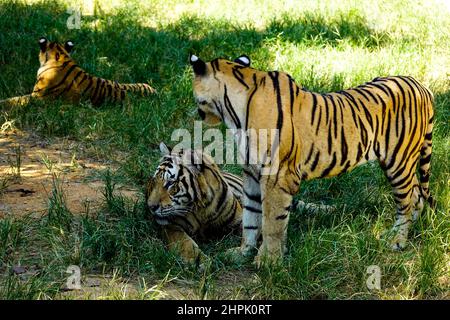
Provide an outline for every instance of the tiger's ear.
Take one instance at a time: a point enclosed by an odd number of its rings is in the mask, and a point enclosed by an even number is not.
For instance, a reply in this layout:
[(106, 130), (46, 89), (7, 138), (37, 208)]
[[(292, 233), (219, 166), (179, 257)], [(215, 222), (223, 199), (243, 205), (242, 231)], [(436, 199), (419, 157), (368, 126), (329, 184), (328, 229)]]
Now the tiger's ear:
[(163, 142), (161, 142), (159, 146), (161, 154), (164, 156), (164, 155), (168, 155), (171, 153), (172, 149), (169, 147)]
[(201, 76), (205, 75), (206, 73), (206, 63), (199, 58), (195, 55), (191, 54), (190, 57), (190, 63), (193, 68), (195, 74)]
[(246, 55), (241, 55), (241, 56), (235, 59), (234, 62), (238, 63), (246, 67), (249, 67), (251, 63), (251, 62), (250, 58)]
[(71, 52), (74, 46), (73, 42), (70, 39), (68, 42), (67, 40), (64, 46), (65, 50), (69, 53)]
[(44, 37), (41, 37), (39, 40), (39, 45), (42, 52), (45, 52), (47, 47), (48, 40)]

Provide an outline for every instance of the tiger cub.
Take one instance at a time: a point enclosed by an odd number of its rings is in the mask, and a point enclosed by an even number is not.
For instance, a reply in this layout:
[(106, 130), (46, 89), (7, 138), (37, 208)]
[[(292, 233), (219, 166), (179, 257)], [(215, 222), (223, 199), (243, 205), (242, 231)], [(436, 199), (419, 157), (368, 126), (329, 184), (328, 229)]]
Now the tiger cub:
[(184, 150), (174, 154), (165, 144), (161, 142), (160, 149), (163, 156), (153, 176), (149, 178), (146, 190), (146, 202), (148, 207), (157, 223), (162, 227), (164, 237), (170, 249), (178, 250), (185, 261), (194, 262), (203, 255), (193, 238), (204, 240), (219, 237), (240, 229), (242, 217), (242, 209), (240, 201), (242, 194), (242, 179), (232, 174), (221, 171), (211, 157), (197, 150)]
[(50, 98), (55, 99), (60, 97), (72, 103), (77, 103), (82, 99), (90, 100), (93, 105), (97, 106), (106, 101), (120, 101), (124, 100), (127, 92), (134, 92), (146, 95), (156, 92), (150, 85), (144, 83), (128, 84), (123, 84), (90, 75), (77, 65), (70, 55), (74, 45), (72, 41), (68, 41), (63, 45), (56, 42), (49, 42), (46, 38), (42, 37), (39, 41), (40, 50), (39, 55), (40, 67), (37, 73), (37, 79), (32, 93), (24, 96), (15, 97), (0, 101), (0, 104), (4, 104), (14, 106), (27, 104), (31, 99), (35, 98), (39, 99), (46, 98)]

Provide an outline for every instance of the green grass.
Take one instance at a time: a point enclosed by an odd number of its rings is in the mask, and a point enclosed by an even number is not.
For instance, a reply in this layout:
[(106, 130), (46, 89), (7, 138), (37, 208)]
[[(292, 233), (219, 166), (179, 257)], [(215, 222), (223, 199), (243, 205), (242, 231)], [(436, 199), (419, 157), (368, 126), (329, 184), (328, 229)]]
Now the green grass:
[[(158, 95), (144, 99), (134, 98), (123, 106), (105, 105), (96, 109), (88, 104), (70, 105), (60, 101), (52, 103), (35, 103), (19, 109), (1, 111), (0, 125), (14, 124), (17, 128), (33, 131), (47, 137), (69, 137), (82, 143), (91, 154), (101, 159), (117, 159), (119, 170), (105, 173), (104, 205), (100, 211), (75, 216), (66, 208), (64, 193), (56, 179), (49, 200), (49, 209), (45, 219), (8, 217), (0, 221), (0, 299), (50, 299), (59, 297), (67, 275), (65, 271), (69, 264), (80, 265), (83, 274), (114, 275), (140, 283), (137, 298), (148, 298), (146, 284), (158, 283), (168, 275), (177, 279), (178, 286), (189, 288), (199, 298), (346, 299), (417, 299), (448, 298), (449, 287), (450, 173), (449, 165), (450, 133), (450, 6), (443, 1), (395, 1), (378, 5), (368, 1), (356, 6), (355, 1), (306, 1), (292, 7), (273, 1), (200, 1), (195, 3), (180, 1), (116, 1), (115, 8), (106, 1), (98, 1), (102, 10), (95, 15), (82, 17), (81, 30), (66, 29), (67, 9), (77, 1), (0, 1), (0, 99), (28, 93), (32, 90), (38, 66), (38, 37), (45, 36), (52, 40), (72, 40), (75, 44), (74, 59), (90, 73), (122, 82), (150, 82), (158, 91)], [(309, 90), (332, 91), (360, 84), (378, 76), (402, 74), (414, 76), (429, 87), (435, 95), (436, 123), (433, 138), (431, 189), (438, 203), (437, 211), (426, 209), (412, 230), (409, 248), (403, 253), (390, 252), (385, 233), (393, 223), (395, 208), (390, 188), (381, 170), (375, 165), (365, 165), (342, 177), (303, 183), (298, 197), (306, 201), (319, 201), (338, 206), (338, 213), (310, 216), (302, 212), (291, 215), (287, 256), (281, 265), (256, 271), (249, 261), (231, 261), (223, 252), (240, 241), (232, 237), (201, 245), (212, 259), (200, 272), (195, 267), (183, 265), (178, 257), (165, 249), (158, 236), (158, 229), (146, 214), (143, 196), (134, 202), (120, 195), (113, 186), (118, 181), (140, 187), (154, 169), (159, 157), (158, 145), (160, 141), (169, 142), (173, 129), (186, 128), (192, 132), (196, 108), (192, 97), (191, 74), (187, 57), (191, 51), (207, 60), (220, 56), (230, 58), (245, 54), (250, 56), (256, 68), (285, 70)], [(369, 291), (366, 286), (366, 268), (377, 264), (382, 270), (381, 291)], [(35, 266), (36, 276), (14, 275), (10, 269), (17, 265)], [(123, 298), (122, 293), (112, 290), (104, 298)], [(238, 281), (225, 281), (223, 275), (236, 275)], [(124, 152), (127, 157), (116, 157), (117, 151)], [(226, 166), (230, 170), (239, 171), (235, 166)]]

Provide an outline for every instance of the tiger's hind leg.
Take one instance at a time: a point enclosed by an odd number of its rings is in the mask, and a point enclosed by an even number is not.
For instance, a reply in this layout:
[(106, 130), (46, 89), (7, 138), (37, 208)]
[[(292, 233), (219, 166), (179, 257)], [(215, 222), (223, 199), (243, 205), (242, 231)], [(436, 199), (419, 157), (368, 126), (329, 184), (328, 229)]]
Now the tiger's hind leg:
[(396, 168), (387, 169), (386, 172), (387, 177), (393, 189), (394, 197), (397, 209), (395, 222), (393, 227), (394, 237), (392, 244), (392, 248), (395, 250), (401, 250), (405, 248), (407, 244), (409, 229), (413, 221), (413, 213), (417, 216), (423, 205), (417, 183), (416, 171), (417, 157), (416, 160), (411, 162), (410, 166), (400, 164), (396, 166)]

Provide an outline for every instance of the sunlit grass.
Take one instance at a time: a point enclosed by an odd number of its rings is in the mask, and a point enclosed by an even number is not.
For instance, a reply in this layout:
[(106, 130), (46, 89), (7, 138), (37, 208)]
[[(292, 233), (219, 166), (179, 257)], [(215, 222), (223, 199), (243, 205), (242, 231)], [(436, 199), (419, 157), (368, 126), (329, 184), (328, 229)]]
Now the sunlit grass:
[[(49, 214), (43, 219), (9, 217), (0, 221), (0, 298), (21, 299), (71, 298), (61, 290), (67, 277), (65, 270), (69, 264), (79, 264), (84, 275), (115, 276), (98, 297), (88, 294), (77, 297), (113, 299), (134, 298), (151, 299), (162, 298), (167, 275), (196, 298), (327, 299), (386, 299), (445, 298), (449, 289), (450, 171), (450, 7), (446, 1), (274, 1), (264, 0), (242, 1), (163, 1), (97, 0), (93, 15), (87, 6), (82, 7), (81, 29), (67, 30), (68, 9), (78, 7), (84, 1), (0, 1), (0, 99), (28, 93), (32, 90), (39, 64), (37, 40), (41, 35), (60, 42), (70, 39), (75, 43), (74, 58), (85, 70), (93, 74), (122, 82), (150, 82), (160, 93), (147, 99), (132, 98), (123, 105), (107, 105), (95, 109), (90, 104), (71, 105), (61, 101), (50, 103), (37, 102), (19, 109), (1, 110), (0, 125), (5, 127), (11, 124), (22, 130), (30, 130), (44, 136), (63, 136), (78, 140), (93, 157), (117, 162), (119, 171), (105, 174), (104, 207), (99, 211), (76, 217), (65, 206), (64, 191), (59, 188), (57, 178), (49, 202)], [(288, 253), (282, 265), (257, 271), (249, 261), (231, 261), (223, 252), (240, 241), (232, 236), (201, 246), (211, 258), (210, 264), (200, 271), (193, 266), (185, 266), (173, 252), (167, 252), (158, 236), (158, 229), (147, 216), (143, 199), (129, 200), (114, 189), (116, 181), (142, 187), (147, 176), (154, 171), (159, 156), (158, 145), (161, 140), (169, 143), (172, 131), (181, 127), (193, 131), (193, 121), (197, 119), (192, 93), (191, 74), (188, 58), (190, 51), (207, 60), (217, 57), (235, 58), (241, 54), (250, 55), (253, 66), (266, 70), (278, 69), (289, 73), (304, 87), (323, 92), (355, 86), (382, 75), (412, 75), (431, 88), (435, 96), (436, 121), (433, 138), (431, 189), (439, 204), (436, 211), (426, 210), (413, 229), (409, 248), (400, 254), (390, 251), (386, 242), (386, 234), (393, 222), (395, 208), (390, 188), (377, 165), (367, 165), (339, 178), (311, 181), (302, 184), (298, 197), (306, 201), (317, 201), (337, 206), (337, 213), (311, 216), (304, 212), (292, 213), (289, 228)], [(366, 288), (367, 268), (371, 265), (379, 265), (382, 272), (381, 291), (371, 291)], [(10, 269), (16, 265), (37, 266), (38, 276), (30, 277), (11, 274)], [(0, 176), (0, 202), (7, 184)], [(123, 280), (134, 287), (133, 292), (124, 292)], [(240, 171), (236, 166), (226, 166), (227, 170)]]

